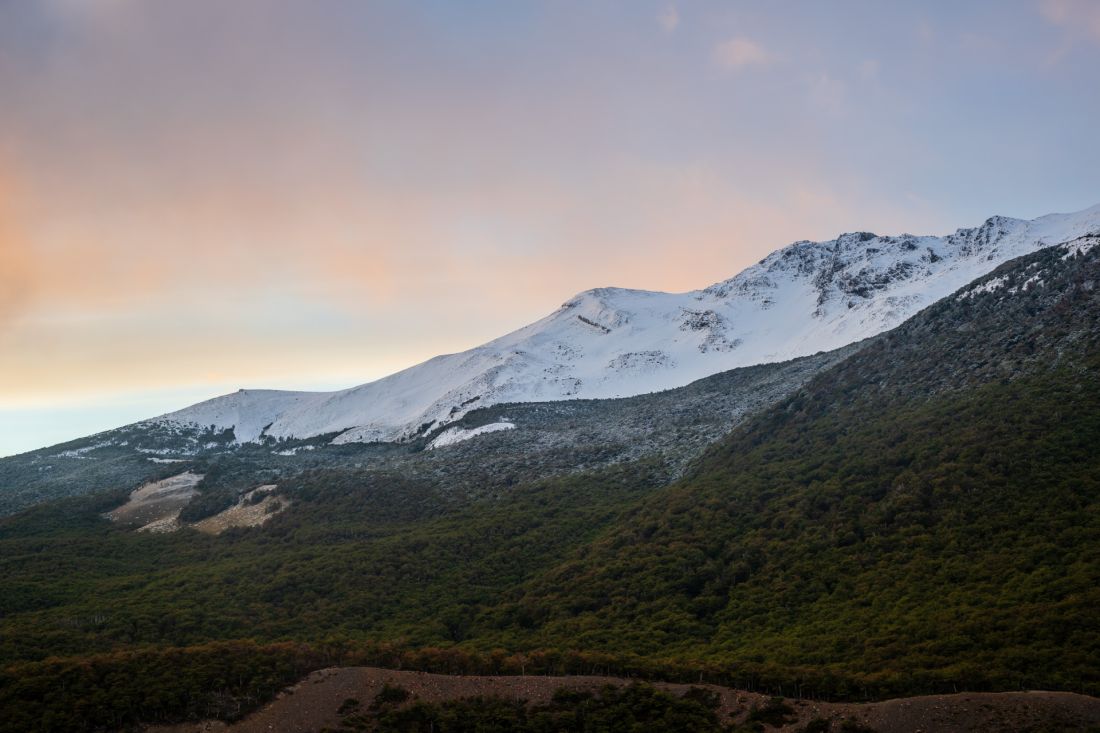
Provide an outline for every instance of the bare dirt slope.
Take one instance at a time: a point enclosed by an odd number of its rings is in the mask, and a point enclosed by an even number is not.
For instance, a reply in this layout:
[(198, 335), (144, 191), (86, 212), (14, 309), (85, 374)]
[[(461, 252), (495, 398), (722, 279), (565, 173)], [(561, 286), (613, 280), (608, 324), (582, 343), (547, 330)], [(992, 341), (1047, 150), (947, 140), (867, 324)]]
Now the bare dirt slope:
[(150, 531), (170, 531), (180, 510), (198, 493), (197, 485), (204, 475), (188, 471), (178, 475), (158, 481), (149, 482), (131, 492), (127, 503), (109, 513), (109, 517), (114, 521), (138, 525)]
[[(523, 699), (535, 704), (548, 702), (556, 689), (597, 690), (606, 684), (623, 685), (632, 681), (620, 678), (585, 676), (557, 677), (533, 676), (455, 676), (371, 668), (335, 668), (317, 671), (284, 692), (273, 703), (232, 726), (216, 721), (148, 729), (150, 733), (312, 733), (328, 726), (337, 727), (342, 717), (337, 711), (350, 697), (367, 703), (387, 684), (402, 686), (418, 699), (430, 702), (473, 696), (494, 696)], [(867, 704), (829, 703), (801, 700), (787, 700), (798, 719), (777, 730), (796, 731), (815, 718), (853, 720), (880, 733), (948, 733), (1038, 731), (1084, 731), (1100, 726), (1100, 699), (1063, 692), (1012, 692), (1008, 693), (971, 693), (907, 698)], [(720, 694), (722, 720), (743, 721), (752, 707), (768, 704), (768, 696), (711, 685), (702, 685)], [(682, 695), (691, 685), (655, 683), (657, 687)]]
[(232, 527), (246, 527), (262, 525), (268, 519), (289, 506), (289, 501), (284, 498), (276, 498), (270, 494), (277, 488), (275, 484), (264, 484), (242, 495), (236, 504), (216, 514), (191, 525), (199, 531), (210, 534), (219, 534)]

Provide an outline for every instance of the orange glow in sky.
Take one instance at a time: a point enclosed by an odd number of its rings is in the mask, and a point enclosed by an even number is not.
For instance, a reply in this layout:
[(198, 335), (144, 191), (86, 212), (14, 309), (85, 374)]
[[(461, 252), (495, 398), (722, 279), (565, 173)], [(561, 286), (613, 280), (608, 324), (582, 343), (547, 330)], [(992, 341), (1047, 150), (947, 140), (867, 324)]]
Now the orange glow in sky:
[[(1079, 95), (1100, 68), (1100, 18), (1095, 4), (1066, 1), (899, 7), (867, 2), (797, 3), (780, 13), (770, 4), (713, 2), (476, 3), (47, 0), (0, 4), (0, 456), (163, 411), (240, 386), (335, 387), (365, 382), (432, 356), (473, 346), (541, 317), (578, 291), (605, 285), (682, 291), (721, 281), (791, 240), (830, 238), (845, 230), (943, 233), (999, 213), (1022, 216), (1081, 209), (1100, 201), (1094, 178), (1100, 159), (1093, 128), (1100, 95)], [(84, 409), (78, 426), (55, 410)]]

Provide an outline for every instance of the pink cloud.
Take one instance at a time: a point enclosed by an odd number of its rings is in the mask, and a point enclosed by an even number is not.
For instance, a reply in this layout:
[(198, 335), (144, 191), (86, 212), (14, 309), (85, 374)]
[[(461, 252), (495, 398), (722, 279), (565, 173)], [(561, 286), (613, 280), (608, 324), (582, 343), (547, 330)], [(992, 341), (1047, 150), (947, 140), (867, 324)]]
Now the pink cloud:
[(715, 63), (722, 68), (729, 70), (739, 70), (747, 67), (768, 65), (775, 60), (775, 56), (766, 50), (757, 42), (745, 37), (735, 37), (718, 44), (713, 50), (712, 56)]
[(1090, 38), (1095, 41), (1100, 41), (1100, 4), (1094, 0), (1039, 0), (1039, 12), (1049, 23), (1065, 28), (1074, 35), (1082, 35)]
[(843, 81), (832, 76), (825, 72), (821, 72), (810, 79), (809, 84), (809, 100), (814, 109), (836, 116), (842, 115), (845, 111), (848, 103), (848, 93), (847, 86)]
[(657, 20), (662, 29), (667, 32), (672, 32), (680, 25), (680, 17), (677, 6), (670, 4), (663, 9), (657, 16)]

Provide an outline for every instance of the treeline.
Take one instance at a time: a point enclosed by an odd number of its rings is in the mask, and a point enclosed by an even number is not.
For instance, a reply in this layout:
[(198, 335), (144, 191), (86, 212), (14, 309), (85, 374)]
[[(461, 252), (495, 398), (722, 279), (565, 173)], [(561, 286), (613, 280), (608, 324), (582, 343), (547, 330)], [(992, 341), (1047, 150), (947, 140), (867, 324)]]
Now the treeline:
[[(404, 649), (392, 644), (353, 644), (336, 640), (314, 645), (296, 643), (262, 644), (241, 641), (212, 643), (182, 648), (153, 648), (11, 665), (0, 672), (0, 733), (33, 733), (118, 731), (149, 723), (169, 723), (206, 719), (237, 720), (272, 699), (277, 692), (315, 670), (330, 666), (373, 666), (438, 673), (480, 675), (543, 675), (597, 674), (686, 681), (719, 679), (721, 673), (578, 652), (538, 651), (527, 654), (508, 654), (500, 649), (486, 654), (454, 648)], [(420, 704), (406, 714), (389, 705), (382, 711), (386, 730), (420, 730), (416, 723), (472, 713), (467, 722), (479, 720), (479, 703), (459, 703), (436, 707)], [(621, 708), (639, 694), (659, 703), (663, 719), (676, 720), (704, 713), (705, 709), (649, 688), (631, 687), (627, 693), (604, 692), (603, 702)], [(552, 707), (559, 713), (588, 697), (570, 702), (561, 697)], [(512, 710), (525, 721), (527, 713)], [(579, 709), (592, 708), (590, 701)]]
[[(486, 653), (460, 648), (405, 648), (393, 643), (356, 643), (342, 639), (313, 644), (295, 643), (260, 644), (249, 641), (216, 642), (188, 647), (152, 648), (14, 664), (0, 670), (0, 733), (31, 733), (120, 731), (147, 723), (172, 723), (205, 719), (237, 720), (274, 698), (279, 691), (316, 670), (332, 666), (368, 666), (456, 675), (594, 675), (689, 684), (714, 684), (791, 697), (861, 700), (913, 691), (916, 683), (922, 692), (952, 692), (957, 682), (933, 675), (917, 675), (896, 687), (883, 681), (833, 675), (819, 668), (795, 669), (762, 664), (724, 666), (653, 660), (632, 656), (549, 649), (516, 654), (497, 649)], [(412, 717), (394, 716), (392, 721), (429, 721), (452, 717), (461, 705), (431, 709), (423, 707)], [(990, 681), (989, 689), (1005, 687)], [(421, 730), (415, 727), (386, 730)]]
[(238, 718), (272, 698), (277, 691), (323, 665), (323, 656), (308, 646), (296, 644), (259, 645), (249, 642), (220, 642), (186, 648), (148, 649), (12, 665), (0, 671), (0, 732), (11, 733), (122, 731), (143, 723), (172, 722), (213, 718), (230, 720)]

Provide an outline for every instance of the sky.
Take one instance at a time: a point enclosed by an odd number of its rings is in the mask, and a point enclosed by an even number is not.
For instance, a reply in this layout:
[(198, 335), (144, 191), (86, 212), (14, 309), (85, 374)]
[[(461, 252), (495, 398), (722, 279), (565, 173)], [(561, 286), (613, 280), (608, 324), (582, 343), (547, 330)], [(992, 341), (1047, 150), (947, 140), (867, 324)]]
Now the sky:
[(538, 319), (581, 290), (608, 285), (677, 291), (700, 288), (729, 277), (790, 241), (829, 239), (846, 230), (942, 235), (997, 214), (1026, 218), (1100, 204), (1100, 2), (1085, 0), (675, 2), (640, 0), (417, 0), (0, 0), (0, 456), (118, 426), (243, 387), (334, 389), (366, 382), (441, 353), (463, 350)]

